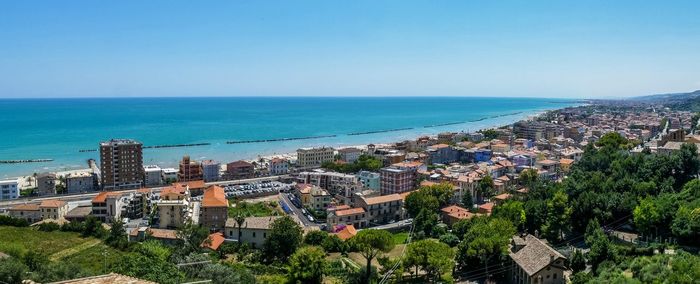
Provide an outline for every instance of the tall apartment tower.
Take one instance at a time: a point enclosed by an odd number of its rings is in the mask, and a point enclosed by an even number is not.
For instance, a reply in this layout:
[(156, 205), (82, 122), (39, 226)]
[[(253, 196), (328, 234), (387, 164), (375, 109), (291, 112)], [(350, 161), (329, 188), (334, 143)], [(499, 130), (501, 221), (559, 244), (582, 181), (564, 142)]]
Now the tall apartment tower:
[(103, 190), (109, 190), (130, 189), (139, 188), (143, 185), (144, 179), (144, 174), (142, 150), (142, 143), (129, 139), (114, 139), (100, 143), (100, 160)]

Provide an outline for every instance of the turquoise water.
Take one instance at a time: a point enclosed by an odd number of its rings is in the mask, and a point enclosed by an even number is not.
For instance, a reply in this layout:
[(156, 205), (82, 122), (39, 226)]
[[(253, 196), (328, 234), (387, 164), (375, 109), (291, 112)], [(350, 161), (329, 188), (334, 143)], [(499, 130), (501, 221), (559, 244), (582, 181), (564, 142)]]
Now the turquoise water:
[[(197, 159), (214, 159), (224, 162), (270, 154), (291, 152), (300, 147), (328, 145), (335, 146), (381, 143), (413, 138), (421, 134), (434, 134), (444, 131), (472, 131), (482, 128), (509, 123), (541, 111), (575, 105), (574, 100), (521, 98), (437, 97), (392, 97), (368, 98), (332, 97), (328, 98), (294, 97), (255, 98), (250, 97), (229, 97), (225, 98), (121, 98), (57, 99), (7, 99), (0, 102), (0, 160), (21, 159), (55, 159), (52, 163), (0, 164), (0, 177), (28, 175), (36, 171), (51, 171), (85, 168), (87, 158), (98, 159), (98, 152), (78, 152), (82, 149), (97, 149), (98, 142), (112, 138), (134, 138), (148, 145), (207, 143), (212, 145), (182, 148), (144, 149), (144, 163), (174, 166), (182, 155), (188, 154)], [(314, 139), (226, 145), (226, 141), (270, 139), (328, 135), (336, 136)], [(410, 128), (406, 130), (362, 135), (346, 135), (350, 133), (377, 131)], [(460, 123), (431, 127), (424, 127), (446, 123)]]

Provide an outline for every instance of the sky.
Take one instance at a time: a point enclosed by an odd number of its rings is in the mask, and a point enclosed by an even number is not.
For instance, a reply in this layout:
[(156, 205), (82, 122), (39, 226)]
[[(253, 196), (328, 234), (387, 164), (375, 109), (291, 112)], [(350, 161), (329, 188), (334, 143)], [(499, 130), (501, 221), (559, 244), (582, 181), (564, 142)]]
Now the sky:
[(0, 1), (0, 98), (75, 97), (212, 96), (486, 96), (588, 98), (613, 98), (697, 90), (700, 85), (700, 1), (467, 1), (375, 1), (271, 1), (128, 1), (9, 1)]

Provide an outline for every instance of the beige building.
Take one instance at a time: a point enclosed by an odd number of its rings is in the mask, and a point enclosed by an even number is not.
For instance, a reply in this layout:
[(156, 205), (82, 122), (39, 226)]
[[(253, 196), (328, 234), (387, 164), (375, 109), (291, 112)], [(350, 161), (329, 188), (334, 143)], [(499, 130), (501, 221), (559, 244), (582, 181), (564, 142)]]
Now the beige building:
[(41, 173), (36, 177), (37, 189), (37, 194), (41, 196), (42, 195), (51, 195), (56, 194), (56, 183), (57, 177), (55, 173)]
[(159, 220), (159, 228), (177, 228), (181, 227), (192, 218), (193, 212), (192, 204), (190, 200), (190, 192), (189, 187), (185, 184), (177, 184), (164, 188), (161, 192), (160, 199), (156, 201)]
[(219, 186), (209, 186), (204, 192), (201, 204), (199, 222), (203, 227), (208, 228), (212, 231), (219, 231), (224, 229), (227, 218), (229, 204), (223, 188)]
[(269, 216), (265, 217), (247, 217), (239, 229), (237, 222), (232, 218), (227, 219), (225, 227), (225, 238), (236, 240), (240, 243), (246, 243), (255, 248), (260, 248), (263, 246), (269, 232), (271, 224), (281, 216)]
[(65, 201), (55, 200), (47, 200), (42, 202), (39, 206), (41, 213), (43, 219), (52, 219), (56, 220), (63, 219), (68, 212), (68, 205)]
[(316, 167), (320, 167), (324, 162), (333, 161), (335, 153), (335, 149), (331, 147), (322, 147), (318, 148), (303, 148), (297, 150), (297, 166), (304, 168)]
[(103, 222), (112, 222), (116, 220), (120, 220), (122, 216), (122, 212), (124, 205), (122, 198), (122, 194), (118, 192), (109, 192), (105, 191), (100, 193), (92, 199), (92, 215), (98, 218)]
[(14, 218), (23, 219), (27, 221), (27, 222), (31, 224), (42, 220), (42, 215), (38, 204), (19, 204), (21, 205), (16, 205), (8, 209), (8, 215)]
[(349, 209), (338, 210), (329, 212), (327, 218), (327, 222), (328, 228), (332, 230), (335, 227), (339, 225), (351, 225), (355, 228), (361, 229), (367, 227), (368, 224), (365, 210), (362, 208), (347, 208)]
[(394, 220), (400, 220), (403, 216), (403, 197), (398, 194), (391, 194), (380, 196), (367, 198), (363, 197), (357, 198), (356, 201), (355, 207), (363, 208), (366, 213), (367, 222), (376, 224), (385, 223)]
[(297, 184), (294, 193), (299, 199), (304, 207), (306, 207), (317, 210), (325, 210), (330, 205), (331, 197), (329, 193), (325, 190), (315, 185), (307, 184)]
[(566, 283), (563, 272), (567, 271), (566, 264), (566, 258), (560, 253), (549, 246), (546, 242), (531, 235), (517, 236), (512, 238), (512, 244), (510, 256), (511, 261), (510, 270), (510, 283), (521, 284), (551, 284)]

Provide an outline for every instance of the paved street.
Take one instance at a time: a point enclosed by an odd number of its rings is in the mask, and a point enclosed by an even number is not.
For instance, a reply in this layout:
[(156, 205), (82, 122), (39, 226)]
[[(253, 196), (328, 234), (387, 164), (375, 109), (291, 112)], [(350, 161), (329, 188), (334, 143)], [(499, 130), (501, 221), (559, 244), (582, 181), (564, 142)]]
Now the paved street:
[(298, 219), (302, 222), (305, 227), (308, 227), (313, 226), (318, 227), (318, 224), (312, 222), (308, 220), (306, 216), (303, 213), (300, 208), (297, 208), (289, 199), (286, 193), (280, 193), (280, 200), (285, 203), (287, 204), (287, 205), (293, 213), (293, 215), (296, 215)]

